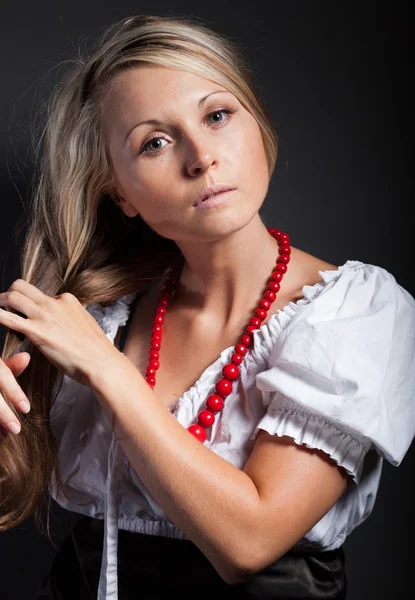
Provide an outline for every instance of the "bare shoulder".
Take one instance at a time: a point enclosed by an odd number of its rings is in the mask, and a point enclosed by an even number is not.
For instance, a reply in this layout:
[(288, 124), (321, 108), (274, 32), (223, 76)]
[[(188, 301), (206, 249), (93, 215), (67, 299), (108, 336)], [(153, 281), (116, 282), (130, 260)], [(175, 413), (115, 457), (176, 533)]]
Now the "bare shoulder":
[(300, 249), (292, 247), (292, 255), (296, 262), (303, 268), (307, 271), (313, 272), (317, 273), (317, 271), (322, 270), (337, 270), (338, 266), (328, 262), (320, 258), (303, 251)]

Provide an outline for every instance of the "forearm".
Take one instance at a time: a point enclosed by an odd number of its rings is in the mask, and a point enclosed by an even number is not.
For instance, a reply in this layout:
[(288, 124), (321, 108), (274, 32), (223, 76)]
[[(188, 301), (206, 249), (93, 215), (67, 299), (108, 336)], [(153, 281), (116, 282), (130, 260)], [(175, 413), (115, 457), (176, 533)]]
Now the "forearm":
[(249, 555), (253, 552), (256, 516), (260, 503), (257, 489), (249, 476), (205, 447), (188, 432), (159, 400), (143, 377), (126, 357), (122, 356), (108, 369), (103, 369), (101, 374), (91, 378), (90, 383), (105, 410), (109, 421), (115, 416), (115, 434), (132, 466), (146, 488), (169, 518), (203, 553), (226, 582), (237, 582), (246, 564), (250, 564)]

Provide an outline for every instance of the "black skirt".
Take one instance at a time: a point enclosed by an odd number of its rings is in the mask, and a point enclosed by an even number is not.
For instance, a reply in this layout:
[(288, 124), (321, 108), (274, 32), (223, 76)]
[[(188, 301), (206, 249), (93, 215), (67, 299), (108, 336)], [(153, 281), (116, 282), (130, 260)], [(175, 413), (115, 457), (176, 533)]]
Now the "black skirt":
[[(209, 594), (216, 594), (220, 597), (257, 600), (346, 599), (345, 555), (342, 547), (335, 550), (323, 552), (298, 552), (290, 551), (274, 563), (242, 583), (230, 585), (223, 581), (215, 569), (194, 543), (189, 540), (183, 540), (118, 530), (118, 600), (189, 598), (205, 597)], [(71, 534), (63, 542), (53, 562), (51, 571), (32, 600), (96, 600), (98, 587), (103, 548), (103, 521), (84, 516), (75, 526)]]

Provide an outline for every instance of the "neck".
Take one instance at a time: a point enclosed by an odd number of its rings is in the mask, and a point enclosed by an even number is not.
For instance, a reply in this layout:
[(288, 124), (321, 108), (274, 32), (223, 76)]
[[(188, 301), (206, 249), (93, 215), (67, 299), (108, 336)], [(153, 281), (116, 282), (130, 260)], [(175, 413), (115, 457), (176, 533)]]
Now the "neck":
[(258, 214), (245, 227), (217, 240), (203, 243), (183, 242), (178, 244), (184, 257), (184, 266), (176, 286), (176, 294), (173, 302), (175, 310), (181, 311), (192, 319), (208, 324), (212, 320), (224, 328), (238, 324), (252, 311), (265, 289), (279, 253), (277, 242), (270, 234)]

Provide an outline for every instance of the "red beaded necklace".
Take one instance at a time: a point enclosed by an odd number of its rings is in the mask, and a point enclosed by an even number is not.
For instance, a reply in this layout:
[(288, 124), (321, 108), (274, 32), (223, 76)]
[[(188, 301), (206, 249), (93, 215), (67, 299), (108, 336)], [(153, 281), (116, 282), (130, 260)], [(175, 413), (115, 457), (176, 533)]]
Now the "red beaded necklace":
[[(283, 276), (286, 272), (290, 258), (291, 248), (288, 234), (270, 227), (267, 231), (278, 241), (279, 254), (266, 291), (249, 323), (234, 349), (230, 363), (226, 364), (222, 370), (223, 378), (216, 383), (215, 389), (216, 393), (210, 395), (206, 402), (207, 409), (201, 411), (198, 415), (198, 424), (193, 424), (187, 428), (191, 434), (203, 444), (206, 439), (206, 429), (212, 426), (215, 421), (215, 413), (220, 412), (224, 406), (224, 399), (232, 392), (232, 382), (236, 381), (240, 375), (240, 371), (238, 367), (242, 362), (252, 341), (253, 330), (260, 328), (261, 322), (267, 317), (267, 312), (276, 298)], [(154, 388), (156, 381), (156, 371), (160, 368), (159, 355), (162, 338), (162, 327), (169, 302), (175, 292), (175, 286), (183, 265), (183, 255), (180, 255), (178, 262), (168, 269), (159, 300), (156, 307), (155, 316), (153, 321), (151, 347), (149, 353), (149, 361), (145, 377), (150, 387)]]

